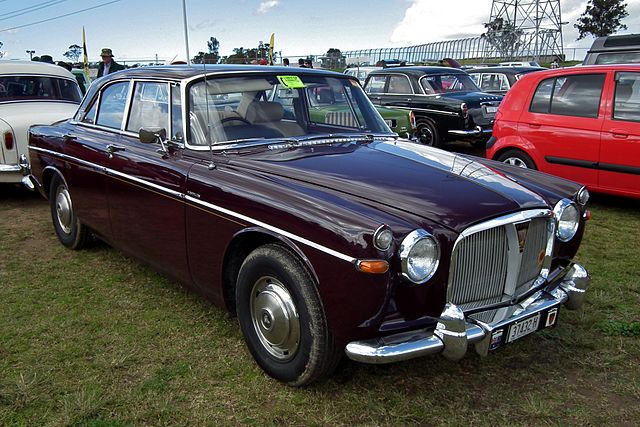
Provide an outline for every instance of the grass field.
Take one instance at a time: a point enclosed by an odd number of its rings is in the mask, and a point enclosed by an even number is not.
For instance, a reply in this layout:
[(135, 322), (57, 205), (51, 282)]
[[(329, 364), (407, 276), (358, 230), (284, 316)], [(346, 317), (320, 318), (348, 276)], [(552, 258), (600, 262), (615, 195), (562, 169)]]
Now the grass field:
[(640, 202), (599, 196), (591, 204), (593, 215), (578, 257), (594, 276), (585, 306), (577, 312), (562, 310), (558, 327), (524, 339), (483, 359), (471, 354), (457, 364), (436, 356), (383, 367), (344, 362), (330, 380), (304, 389), (291, 389), (265, 376), (248, 354), (235, 319), (227, 318), (224, 312), (110, 247), (100, 244), (88, 250), (76, 252), (65, 249), (54, 236), (47, 203), (37, 196), (8, 186), (0, 186), (0, 426), (68, 425), (97, 426), (162, 425), (521, 425), (639, 425), (640, 413)]

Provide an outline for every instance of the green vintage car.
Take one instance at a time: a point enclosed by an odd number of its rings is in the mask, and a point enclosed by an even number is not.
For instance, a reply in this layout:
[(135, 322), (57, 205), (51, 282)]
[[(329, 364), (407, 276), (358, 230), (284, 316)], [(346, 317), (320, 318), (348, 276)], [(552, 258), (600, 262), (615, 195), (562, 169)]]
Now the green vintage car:
[[(309, 104), (309, 113), (310, 117), (313, 122), (335, 125), (341, 125), (347, 127), (358, 127), (358, 114), (352, 110), (348, 101), (343, 93), (334, 91), (327, 87), (318, 86), (307, 88), (307, 93)], [(400, 137), (409, 139), (413, 137), (415, 129), (415, 119), (413, 111), (392, 109), (383, 107), (375, 107), (391, 130), (399, 135)]]

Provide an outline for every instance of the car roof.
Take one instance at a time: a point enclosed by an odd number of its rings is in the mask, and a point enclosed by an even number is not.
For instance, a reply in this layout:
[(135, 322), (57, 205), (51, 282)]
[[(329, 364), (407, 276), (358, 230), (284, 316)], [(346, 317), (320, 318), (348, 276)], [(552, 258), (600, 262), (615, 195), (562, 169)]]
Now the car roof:
[(56, 76), (74, 79), (76, 78), (66, 69), (58, 65), (35, 61), (15, 60), (0, 60), (0, 74), (30, 74), (43, 75)]
[(543, 70), (535, 73), (530, 73), (538, 76), (543, 75), (568, 74), (575, 73), (580, 73), (582, 74), (591, 72), (616, 71), (629, 71), (640, 72), (640, 64), (605, 64), (601, 65), (585, 65), (577, 67), (569, 67)]
[(307, 68), (255, 65), (233, 64), (224, 64), (206, 65), (195, 64), (191, 65), (173, 65), (140, 67), (128, 69), (109, 74), (101, 79), (104, 82), (115, 79), (128, 78), (160, 78), (176, 80), (182, 80), (207, 74), (226, 73), (238, 73), (242, 72), (251, 73), (262, 73), (290, 75), (307, 74), (330, 74), (336, 76), (348, 77), (343, 74), (325, 70)]
[(545, 70), (548, 68), (540, 67), (536, 67), (532, 66), (530, 67), (522, 66), (524, 67), (516, 66), (510, 67), (509, 65), (504, 67), (481, 67), (465, 70), (468, 73), (481, 73), (485, 72), (490, 73), (501, 72), (507, 74), (517, 74), (525, 72), (536, 71), (541, 70)]
[(374, 71), (369, 74), (371, 76), (379, 74), (394, 73), (401, 73), (413, 75), (418, 77), (427, 74), (466, 74), (466, 71), (460, 69), (448, 67), (428, 66), (402, 66), (400, 67), (389, 67), (379, 70)]

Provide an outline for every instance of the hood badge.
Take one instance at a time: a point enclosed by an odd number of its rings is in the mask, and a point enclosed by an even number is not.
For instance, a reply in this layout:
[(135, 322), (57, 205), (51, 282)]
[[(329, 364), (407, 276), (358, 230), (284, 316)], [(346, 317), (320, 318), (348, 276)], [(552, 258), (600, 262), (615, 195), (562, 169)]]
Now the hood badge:
[(528, 234), (529, 222), (524, 222), (526, 223), (522, 223), (516, 224), (516, 229), (518, 238), (519, 252), (523, 253), (525, 246), (527, 234)]

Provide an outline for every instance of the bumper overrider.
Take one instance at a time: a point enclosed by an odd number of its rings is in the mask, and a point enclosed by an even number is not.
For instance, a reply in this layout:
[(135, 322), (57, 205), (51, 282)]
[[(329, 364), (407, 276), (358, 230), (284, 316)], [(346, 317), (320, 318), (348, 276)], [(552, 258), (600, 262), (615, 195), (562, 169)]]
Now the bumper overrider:
[(585, 268), (578, 264), (573, 264), (565, 275), (516, 305), (516, 309), (510, 317), (490, 324), (479, 321), (465, 315), (461, 309), (450, 303), (446, 304), (435, 329), (426, 329), (411, 331), (373, 339), (352, 342), (347, 345), (345, 351), (349, 358), (358, 362), (378, 364), (397, 362), (427, 355), (439, 353), (451, 360), (461, 359), (465, 355), (470, 344), (474, 344), (476, 352), (485, 357), (489, 351), (499, 347), (507, 341), (510, 329), (531, 319), (538, 317), (539, 323), (535, 322), (535, 330), (554, 325), (556, 321), (559, 308), (563, 304), (567, 309), (575, 310), (582, 306), (591, 279)]
[(477, 125), (474, 129), (464, 130), (449, 130), (448, 133), (455, 136), (462, 137), (490, 137), (492, 134), (492, 127), (487, 128), (483, 128)]

